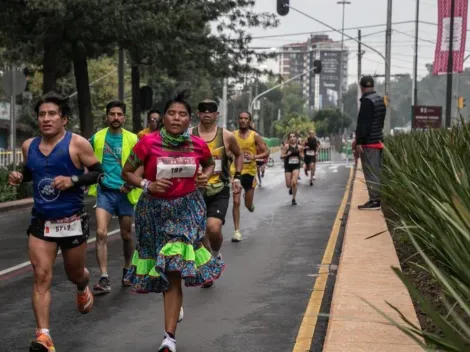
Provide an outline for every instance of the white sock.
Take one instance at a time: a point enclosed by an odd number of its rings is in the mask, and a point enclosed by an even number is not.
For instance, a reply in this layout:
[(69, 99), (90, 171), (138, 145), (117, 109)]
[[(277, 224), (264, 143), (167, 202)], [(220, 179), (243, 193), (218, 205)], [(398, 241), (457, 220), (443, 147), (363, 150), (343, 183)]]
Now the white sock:
[(101, 273), (101, 277), (104, 278), (108, 278), (109, 277), (107, 273), (103, 273), (102, 275)]
[(212, 250), (211, 253), (212, 251), (212, 256), (216, 258), (218, 258), (220, 252), (218, 251), (216, 251)]
[(49, 329), (37, 329), (37, 332), (41, 334), (44, 334), (50, 337), (51, 337)]

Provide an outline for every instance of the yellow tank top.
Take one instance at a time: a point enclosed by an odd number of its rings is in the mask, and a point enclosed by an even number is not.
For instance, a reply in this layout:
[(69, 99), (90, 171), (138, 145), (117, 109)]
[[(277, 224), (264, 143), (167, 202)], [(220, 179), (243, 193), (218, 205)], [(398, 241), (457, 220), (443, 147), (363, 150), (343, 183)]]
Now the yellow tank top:
[[(242, 139), (239, 134), (239, 130), (234, 131), (234, 135), (243, 153), (248, 153), (252, 155), (256, 155), (256, 146), (255, 137), (256, 133), (250, 130), (250, 131), (246, 139)], [(243, 167), (242, 174), (248, 174), (255, 177), (257, 171), (256, 164), (256, 160), (251, 160), (251, 161), (244, 159), (244, 163)], [(235, 165), (233, 162), (231, 166), (231, 170), (232, 176), (235, 172)]]

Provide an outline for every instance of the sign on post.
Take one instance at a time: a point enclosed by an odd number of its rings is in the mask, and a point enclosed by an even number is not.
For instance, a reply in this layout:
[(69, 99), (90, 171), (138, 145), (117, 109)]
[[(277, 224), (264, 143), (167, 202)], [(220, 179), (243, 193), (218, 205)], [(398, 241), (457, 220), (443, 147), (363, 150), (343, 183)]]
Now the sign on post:
[(412, 123), (412, 128), (415, 129), (441, 128), (442, 124), (442, 106), (421, 106), (413, 106)]

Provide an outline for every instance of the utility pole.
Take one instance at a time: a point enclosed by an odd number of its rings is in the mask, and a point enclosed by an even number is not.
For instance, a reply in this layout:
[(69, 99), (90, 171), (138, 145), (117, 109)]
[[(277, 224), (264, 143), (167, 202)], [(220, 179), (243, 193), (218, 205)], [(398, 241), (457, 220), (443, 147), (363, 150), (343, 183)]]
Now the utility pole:
[(416, 15), (415, 24), (415, 38), (414, 47), (413, 78), (413, 89), (412, 102), (412, 106), (417, 105), (418, 105), (418, 84), (417, 80), (418, 54), (418, 42), (419, 20), (419, 12), (420, 0), (416, 0), (416, 12), (415, 17)]
[(223, 116), (222, 125), (223, 128), (227, 128), (227, 124), (228, 118), (227, 113), (228, 115), (228, 80), (229, 79), (225, 78), (223, 80), (223, 89), (222, 108), (222, 112)]
[(10, 100), (10, 145), (12, 151), (12, 155), (13, 171), (16, 171), (17, 166), (16, 163), (16, 94), (16, 66), (12, 64), (11, 69), (11, 88), (12, 92)]
[(340, 63), (340, 76), (339, 93), (339, 97), (340, 107), (341, 113), (344, 113), (343, 92), (343, 62), (344, 40), (344, 33), (345, 11), (345, 5), (347, 4), (351, 4), (351, 2), (342, 0), (344, 1), (338, 1), (337, 4), (341, 4), (342, 6), (342, 23), (341, 38), (341, 42)]
[(358, 92), (357, 105), (358, 111), (359, 113), (360, 105), (359, 101), (362, 95), (360, 87), (360, 82), (362, 75), (362, 57), (363, 55), (361, 41), (361, 31), (359, 28), (358, 33), (358, 59), (357, 61), (358, 65), (357, 69), (358, 73), (357, 81), (358, 89), (357, 87)]
[(125, 73), (125, 64), (124, 49), (120, 47), (119, 51), (118, 68), (118, 99), (122, 101), (124, 101), (125, 97), (124, 89)]
[(452, 95), (452, 89), (453, 67), (453, 42), (454, 30), (455, 4), (455, 0), (451, 0), (451, 7), (450, 14), (451, 12), (450, 25), (449, 41), (448, 54), (447, 77), (446, 105), (445, 128), (449, 128), (451, 124)]
[[(390, 90), (391, 58), (391, 52), (392, 22), (392, 0), (387, 0), (387, 12), (386, 35), (386, 52), (385, 57), (386, 55), (385, 76), (385, 94), (388, 105), (391, 100), (390, 97)], [(385, 134), (390, 134), (391, 128), (391, 118), (390, 109), (387, 105), (385, 123)]]

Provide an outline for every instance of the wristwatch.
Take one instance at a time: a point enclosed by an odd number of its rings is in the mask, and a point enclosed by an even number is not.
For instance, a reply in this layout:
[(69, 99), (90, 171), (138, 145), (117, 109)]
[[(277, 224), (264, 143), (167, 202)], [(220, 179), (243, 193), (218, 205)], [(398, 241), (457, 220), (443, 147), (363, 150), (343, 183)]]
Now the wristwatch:
[(74, 175), (71, 177), (72, 184), (73, 182), (74, 186), (77, 182), (78, 184), (79, 179), (78, 176)]

